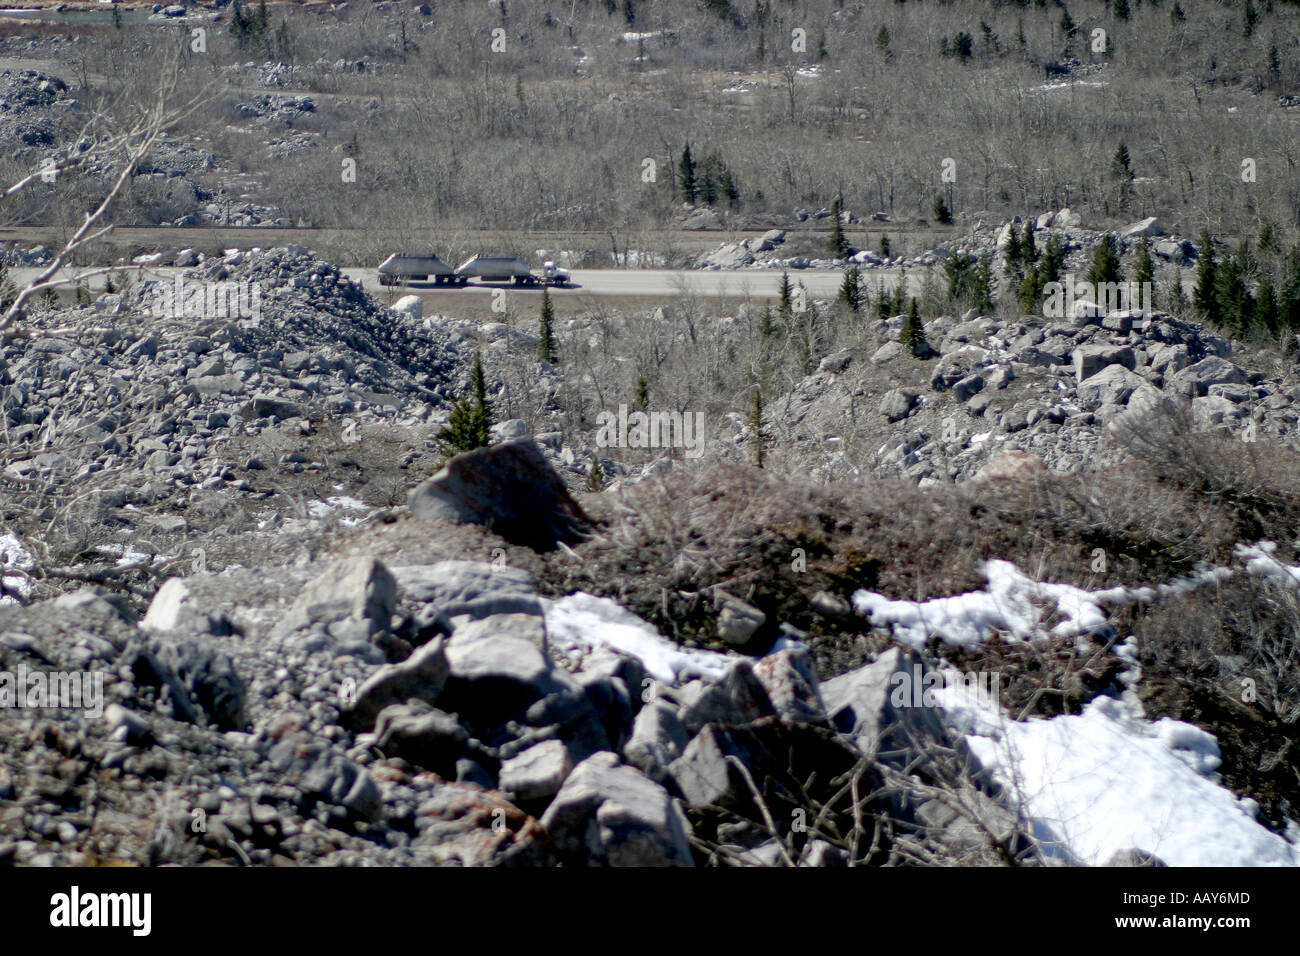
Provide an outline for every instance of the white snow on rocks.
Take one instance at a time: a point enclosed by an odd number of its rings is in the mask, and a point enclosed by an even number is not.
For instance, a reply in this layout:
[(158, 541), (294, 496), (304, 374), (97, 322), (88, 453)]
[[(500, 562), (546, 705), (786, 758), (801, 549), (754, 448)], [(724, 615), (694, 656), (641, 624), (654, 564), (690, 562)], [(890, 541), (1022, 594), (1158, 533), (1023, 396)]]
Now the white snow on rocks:
[(1300, 586), (1300, 567), (1296, 567), (1284, 565), (1274, 557), (1276, 546), (1274, 542), (1264, 541), (1252, 546), (1238, 545), (1236, 549), (1237, 556), (1245, 562), (1247, 573), (1267, 578), (1275, 583), (1291, 587)]
[[(986, 561), (984, 571), (989, 582), (987, 590), (917, 602), (891, 599), (862, 589), (853, 594), (853, 605), (858, 614), (870, 617), (873, 623), (892, 627), (895, 639), (919, 649), (933, 636), (955, 646), (978, 645), (998, 631), (1024, 641), (1050, 636), (1085, 636), (1106, 629), (1107, 619), (1103, 608), (1142, 599), (1144, 595), (1121, 587), (1091, 592), (1070, 585), (1035, 582), (1005, 560)], [(1053, 612), (1062, 619), (1048, 630), (1043, 625), (1044, 617)]]
[[(1084, 638), (1108, 631), (1107, 610), (1143, 603), (1225, 580), (1235, 572), (1225, 567), (1206, 568), (1191, 576), (1152, 587), (1118, 587), (1090, 591), (1070, 585), (1034, 581), (1005, 560), (989, 560), (982, 567), (989, 583), (986, 590), (918, 602), (890, 599), (880, 594), (861, 589), (853, 594), (853, 606), (859, 615), (868, 616), (874, 624), (891, 627), (896, 640), (918, 649), (934, 636), (953, 646), (976, 646), (996, 633), (1026, 642), (1055, 636)], [(1058, 617), (1059, 621), (1047, 629), (1045, 620)], [(1296, 582), (1300, 585), (1300, 569), (1295, 569)]]
[(0, 606), (18, 603), (30, 594), (30, 583), (25, 574), (19, 573), (29, 570), (34, 564), (34, 558), (23, 546), (20, 540), (11, 533), (0, 535)]
[[(957, 681), (934, 691), (949, 727), (964, 737), (972, 753), (1004, 788), (1050, 854), (1073, 862), (1099, 866), (1121, 851), (1140, 848), (1172, 866), (1300, 866), (1300, 850), (1256, 821), (1255, 801), (1238, 798), (1218, 781), (1221, 753), (1215, 736), (1196, 726), (1168, 718), (1148, 721), (1135, 694), (1093, 699), (1080, 714), (1016, 722), (1006, 717), (996, 699), (982, 698)], [(1237, 547), (1242, 568), (1208, 567), (1189, 577), (1153, 587), (1089, 591), (1068, 585), (1034, 582), (1007, 561), (991, 560), (983, 567), (989, 583), (985, 590), (920, 602), (892, 600), (864, 589), (853, 594), (854, 609), (877, 624), (890, 627), (898, 641), (919, 648), (933, 637), (955, 646), (978, 645), (996, 632), (1020, 640), (1040, 640), (1051, 636), (1082, 637), (1107, 629), (1106, 610), (1127, 604), (1143, 603), (1243, 573), (1260, 576), (1286, 587), (1300, 588), (1300, 569), (1278, 562), (1272, 542)], [(1134, 664), (1134, 649), (1132, 639), (1116, 645), (1116, 655)], [(1141, 679), (1135, 663), (1125, 678), (1130, 683)]]
[(669, 684), (697, 675), (713, 679), (721, 678), (736, 658), (721, 653), (680, 648), (661, 636), (653, 626), (611, 600), (581, 592), (556, 600), (543, 601), (548, 642), (554, 647), (563, 652), (594, 646), (605, 646), (639, 659), (652, 677)]
[(1009, 720), (961, 687), (944, 687), (934, 692), (950, 726), (964, 734), (971, 751), (1015, 800), (1049, 853), (1087, 865), (1103, 865), (1114, 853), (1133, 848), (1150, 851), (1170, 866), (1300, 866), (1298, 849), (1256, 822), (1254, 801), (1237, 798), (1218, 783), (1214, 771), (1219, 765), (1219, 748), (1212, 735), (1194, 726), (1166, 718), (1154, 723), (1144, 720), (1134, 703), (1107, 698), (1093, 699), (1080, 714), (1017, 722)]

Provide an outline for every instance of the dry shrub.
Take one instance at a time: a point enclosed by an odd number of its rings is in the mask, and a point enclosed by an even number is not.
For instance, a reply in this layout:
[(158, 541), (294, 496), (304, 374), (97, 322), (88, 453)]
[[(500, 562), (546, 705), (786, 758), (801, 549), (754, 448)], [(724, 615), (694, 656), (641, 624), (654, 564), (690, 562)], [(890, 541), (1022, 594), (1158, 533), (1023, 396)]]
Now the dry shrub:
[(1297, 733), (1300, 729), (1300, 601), (1294, 588), (1240, 573), (1217, 588), (1206, 587), (1152, 606), (1130, 608), (1116, 621), (1138, 638), (1142, 678), (1137, 687), (1150, 720), (1166, 716), (1195, 724), (1213, 733), (1221, 744), (1223, 781), (1236, 792), (1259, 800), (1263, 819), (1278, 829), (1300, 806), (1300, 776), (1297, 772)]
[(1189, 404), (1166, 401), (1148, 415), (1119, 418), (1116, 423), (1115, 438), (1132, 459), (1133, 465), (1159, 480), (1194, 496), (1196, 508), (1214, 507), (1233, 523), (1232, 533), (1238, 541), (1272, 540), (1285, 547), (1300, 528), (1300, 457), (1292, 450), (1269, 440), (1247, 441), (1222, 430), (1195, 432)]

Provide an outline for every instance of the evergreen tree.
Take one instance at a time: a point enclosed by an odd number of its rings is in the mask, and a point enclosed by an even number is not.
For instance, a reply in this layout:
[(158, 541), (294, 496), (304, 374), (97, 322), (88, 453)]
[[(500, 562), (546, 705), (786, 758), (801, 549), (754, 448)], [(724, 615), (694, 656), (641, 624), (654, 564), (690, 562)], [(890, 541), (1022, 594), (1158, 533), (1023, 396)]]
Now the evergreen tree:
[(1221, 319), (1216, 288), (1217, 265), (1212, 240), (1207, 228), (1201, 231), (1197, 270), (1197, 279), (1193, 295), (1193, 304), (1211, 324), (1217, 324)]
[(1278, 251), (1277, 242), (1273, 225), (1266, 221), (1262, 226), (1260, 230), (1257, 243), (1260, 253), (1266, 255), (1275, 255)]
[(264, 0), (260, 2), (256, 11), (250, 15), (246, 13), (239, 2), (235, 0), (232, 10), (229, 32), (242, 52), (260, 46), (266, 38), (267, 24), (267, 12)]
[(1261, 282), (1255, 304), (1255, 318), (1256, 324), (1270, 335), (1277, 335), (1281, 328), (1279, 320), (1279, 304), (1272, 281), (1266, 278)]
[(1130, 8), (1128, 0), (1113, 0), (1112, 10), (1116, 19), (1121, 20), (1128, 20), (1130, 16)]
[(848, 267), (845, 271), (838, 296), (839, 300), (844, 304), (856, 315), (860, 310), (863, 302), (863, 290), (860, 269), (854, 264)]
[(275, 56), (283, 63), (292, 64), (293, 57), (292, 42), (287, 20), (282, 18), (275, 35), (274, 46)]
[(1064, 38), (1066, 51), (1068, 52), (1071, 42), (1075, 37), (1077, 33), (1077, 26), (1070, 14), (1068, 9), (1064, 9), (1060, 24), (1060, 30)]
[(953, 223), (952, 216), (950, 211), (941, 195), (936, 195), (933, 205), (933, 212), (935, 220), (939, 223), (945, 225)]
[(476, 353), (471, 379), (472, 398), (468, 396), (462, 399), (453, 407), (447, 423), (437, 436), (440, 447), (447, 457), (460, 453), (488, 446), (490, 442), (490, 433), (493, 422), (491, 407), (487, 399), (485, 378), (480, 354)]
[(959, 31), (954, 38), (952, 48), (952, 55), (956, 56), (960, 61), (964, 63), (970, 60), (973, 55), (973, 37), (967, 31)]
[(992, 256), (986, 252), (979, 258), (975, 273), (975, 283), (974, 287), (975, 299), (974, 307), (982, 314), (987, 314), (993, 311), (994, 307), (993, 297), (994, 287)]
[[(9, 274), (9, 266), (4, 260), (0, 258), (0, 313), (7, 311), (17, 298), (18, 291)], [(53, 288), (47, 288), (46, 293), (53, 293)]]
[(844, 233), (842, 220), (841, 203), (840, 197), (837, 195), (833, 200), (831, 212), (832, 224), (832, 231), (827, 243), (827, 247), (834, 257), (838, 259), (847, 258), (852, 252)]
[(1163, 297), (1166, 309), (1175, 316), (1180, 317), (1186, 313), (1190, 304), (1186, 294), (1183, 288), (1182, 271), (1180, 266), (1175, 265)]
[(1235, 256), (1224, 260), (1216, 270), (1214, 293), (1217, 302), (1219, 326), (1230, 335), (1241, 338), (1253, 327), (1255, 302), (1248, 289), (1240, 263)]
[(556, 345), (553, 329), (554, 314), (553, 307), (548, 290), (543, 286), (539, 326), (538, 355), (539, 360), (553, 364), (557, 362)]
[(916, 298), (912, 298), (908, 310), (901, 336), (901, 341), (915, 357), (924, 358), (930, 354), (930, 347), (925, 337), (923, 326), (919, 317)]
[(765, 463), (767, 438), (763, 426), (763, 406), (761, 390), (756, 386), (753, 393), (750, 414), (750, 428), (754, 451), (754, 462), (757, 467), (763, 468)]
[(1137, 284), (1138, 295), (1141, 296), (1143, 287), (1147, 285), (1151, 290), (1151, 301), (1154, 307), (1155, 300), (1154, 263), (1150, 256), (1149, 241), (1147, 237), (1143, 236), (1140, 241), (1134, 260), (1129, 281)]
[(1044, 250), (1042, 257), (1044, 283), (1060, 282), (1066, 255), (1066, 249), (1057, 236), (1052, 236)]
[(889, 63), (893, 58), (893, 54), (890, 48), (891, 36), (886, 25), (882, 24), (876, 36), (876, 46), (885, 60)]
[(948, 283), (948, 297), (950, 304), (954, 307), (970, 304), (975, 292), (974, 257), (963, 254), (953, 254), (943, 261), (943, 270)]
[(1061, 272), (1065, 258), (1065, 249), (1054, 235), (1044, 249), (1038, 261), (1029, 271), (1020, 287), (1020, 303), (1022, 311), (1027, 314), (1037, 313), (1046, 285), (1061, 281)]
[(694, 178), (696, 194), (700, 201), (707, 205), (714, 205), (721, 199), (725, 199), (733, 207), (738, 199), (738, 189), (735, 184), (734, 178), (720, 155), (716, 151), (712, 151), (695, 166)]
[(1034, 224), (1031, 220), (1027, 220), (1024, 229), (1020, 245), (1022, 260), (1030, 267), (1038, 261), (1039, 255), (1034, 236)]
[(1021, 240), (1014, 223), (1009, 225), (1009, 234), (1004, 253), (1006, 267), (1009, 273), (1018, 277), (1023, 277), (1023, 261), (1021, 247)]
[(793, 290), (788, 273), (783, 270), (778, 291), (778, 311), (783, 323), (788, 327), (791, 321), (793, 313)]
[(648, 408), (648, 385), (644, 374), (639, 374), (636, 389), (636, 408), (645, 412)]
[(1111, 170), (1112, 179), (1122, 183), (1131, 183), (1135, 177), (1131, 164), (1131, 158), (1125, 143), (1120, 142), (1112, 159)]
[(1033, 314), (1037, 312), (1039, 303), (1043, 295), (1043, 288), (1045, 284), (1040, 266), (1034, 264), (1027, 272), (1019, 287), (1019, 302), (1022, 313), (1027, 314)]
[(485, 376), (481, 361), (481, 353), (476, 351), (475, 363), (472, 369), (471, 383), (475, 402), (481, 424), (483, 443), (487, 443), (489, 431), (493, 422), (492, 409), (488, 399)]
[(879, 255), (883, 258), (887, 259), (891, 257), (891, 247), (889, 239), (887, 235), (882, 233), (880, 238), (879, 247)]
[(905, 266), (900, 266), (898, 280), (894, 289), (893, 315), (903, 314), (907, 306), (907, 300), (908, 278)]
[(1289, 252), (1286, 263), (1286, 274), (1281, 291), (1281, 300), (1279, 304), (1279, 321), (1290, 333), (1300, 333), (1300, 244), (1296, 244)]
[(679, 164), (678, 180), (680, 188), (686, 202), (693, 204), (696, 202), (697, 193), (696, 164), (692, 158), (689, 142), (684, 148)]
[(1117, 251), (1117, 245), (1114, 236), (1110, 234), (1105, 234), (1095, 249), (1090, 269), (1086, 277), (1086, 281), (1094, 285), (1098, 285), (1102, 283), (1117, 283), (1121, 281), (1120, 263)]
[(739, 190), (732, 173), (729, 168), (723, 166), (719, 178), (719, 191), (722, 198), (726, 200), (729, 208), (735, 209), (739, 203)]
[(883, 278), (877, 280), (877, 293), (876, 297), (878, 318), (883, 321), (889, 318), (894, 314), (893, 309), (894, 301), (893, 294), (886, 289)]
[(591, 466), (587, 478), (587, 490), (594, 493), (598, 493), (604, 490), (606, 482), (604, 472), (598, 458), (593, 455)]

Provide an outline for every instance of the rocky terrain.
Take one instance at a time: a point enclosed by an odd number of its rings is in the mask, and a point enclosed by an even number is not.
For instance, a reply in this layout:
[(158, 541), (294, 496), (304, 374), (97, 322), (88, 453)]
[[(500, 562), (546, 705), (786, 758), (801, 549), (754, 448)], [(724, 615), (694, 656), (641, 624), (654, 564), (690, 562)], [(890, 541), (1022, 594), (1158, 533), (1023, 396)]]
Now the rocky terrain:
[[(6, 184), (0, 303), (52, 257), (122, 172), (138, 104), (182, 103), (91, 227), (130, 225), (76, 247), (71, 267), (101, 267), (32, 299), (0, 329), (0, 866), (1294, 866), (1300, 863), (1300, 441), (1300, 377), (1294, 364), (1300, 260), (1281, 177), (1291, 97), (1293, 10), (1204, 4), (1108, 6), (1085, 15), (992, 4), (977, 25), (923, 4), (567, 4), (275, 4), (185, 3), (50, 9), (0, 35), (0, 175)], [(517, 244), (569, 267), (681, 270), (679, 294), (414, 291), (368, 290), (358, 276), (390, 251), (433, 242), (450, 261), (484, 243)], [(1142, 243), (1165, 310), (1021, 307), (1013, 236), (1062, 251), (1061, 274), (1082, 278), (1103, 241), (1116, 243), (1099, 274), (1133, 276)], [(799, 280), (808, 268), (861, 275), (864, 300), (812, 298)], [(690, 271), (734, 270), (741, 294), (696, 295)], [(753, 273), (789, 272), (792, 294), (778, 303), (748, 293)], [(1208, 249), (1223, 256), (1191, 308), (1181, 294)], [(957, 261), (990, 263), (979, 290), (943, 278)], [(627, 411), (666, 426), (632, 441)]]
[[(1158, 636), (1226, 588), (1266, 590), (1277, 608), (1294, 601), (1288, 470), (1279, 455), (1295, 424), (1293, 386), (1200, 327), (1162, 314), (1139, 324), (1127, 313), (1056, 321), (971, 316), (928, 323), (929, 360), (900, 351), (895, 320), (868, 332), (860, 349), (830, 356), (786, 398), (776, 446), (824, 445), (860, 419), (862, 440), (882, 441), (876, 478), (837, 484), (822, 450), (804, 459), (823, 472), (813, 484), (743, 466), (743, 444), (713, 440), (699, 462), (675, 456), (596, 495), (584, 489), (593, 436), (542, 417), (501, 423), (494, 446), (446, 460), (435, 438), (480, 349), (496, 403), (508, 400), (496, 366), (520, 332), (389, 310), (302, 248), (234, 252), (184, 273), (180, 284), (256, 283), (258, 308), (227, 318), (161, 311), (163, 284), (136, 281), (87, 305), (34, 311), (3, 340), (4, 470), (0, 674), (100, 674), (103, 698), (49, 711), (23, 706), (12, 693), (0, 713), (0, 860), (20, 864), (198, 864), (718, 865), (1295, 863), (1294, 785), (1285, 779), (1285, 703), (1294, 673), (1248, 641), (1170, 652)], [(1114, 433), (1182, 413), (1234, 477), (1204, 475), (1200, 515), (1176, 471), (1142, 477)], [(1240, 736), (1242, 718), (1207, 712), (1176, 681), (1190, 654), (1214, 652), (1225, 688), (1246, 674), (1272, 689), (1253, 743)], [(1078, 780), (1123, 793), (1126, 780), (1152, 782), (1126, 829), (1103, 826), (1114, 810)], [(1117, 755), (1067, 774), (1074, 784), (1039, 777), (1031, 756), (1078, 761), (1098, 734)], [(537, 402), (553, 402), (564, 371), (540, 362)], [(962, 681), (992, 672), (1007, 686), (970, 697)], [(1228, 464), (1231, 447), (1268, 452), (1252, 466)], [(1250, 520), (1225, 490), (1250, 480)], [(1037, 729), (1051, 727), (1074, 743), (1058, 754)], [(1188, 802), (1216, 808), (1186, 818), (1171, 807)]]

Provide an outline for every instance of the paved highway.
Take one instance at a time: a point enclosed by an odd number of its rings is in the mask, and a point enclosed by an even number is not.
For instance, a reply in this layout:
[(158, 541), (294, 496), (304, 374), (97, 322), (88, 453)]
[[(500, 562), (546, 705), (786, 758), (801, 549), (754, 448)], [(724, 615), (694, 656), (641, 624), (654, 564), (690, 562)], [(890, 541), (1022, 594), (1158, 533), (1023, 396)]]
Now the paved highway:
[[(555, 295), (670, 297), (685, 294), (706, 296), (771, 297), (777, 294), (781, 276), (780, 270), (686, 271), (660, 270), (612, 270), (573, 270), (571, 287), (552, 289)], [(811, 298), (826, 298), (836, 296), (844, 275), (837, 270), (795, 270), (790, 273), (792, 285), (802, 283)], [(376, 269), (344, 269), (345, 274), (362, 281), (367, 290), (379, 290)], [(456, 294), (487, 294), (498, 288), (515, 289), (509, 284), (484, 285), (473, 283)], [(434, 287), (421, 284), (408, 291)]]
[[(551, 290), (557, 296), (675, 297), (684, 294), (712, 297), (775, 297), (782, 276), (779, 270), (691, 271), (656, 270), (612, 270), (573, 270), (571, 287)], [(794, 286), (802, 284), (810, 298), (835, 298), (844, 275), (836, 270), (796, 270), (789, 273)], [(499, 288), (528, 295), (530, 290), (517, 288), (509, 284), (471, 284), (459, 290), (451, 290), (425, 283), (406, 287), (391, 287), (393, 293), (433, 291), (459, 296), (483, 296)], [(379, 286), (376, 269), (344, 269), (344, 274), (361, 282), (371, 294), (386, 293), (391, 289)], [(867, 288), (873, 290), (878, 277), (884, 276), (890, 285), (898, 274), (892, 270), (872, 270), (863, 273)], [(150, 278), (170, 280), (178, 270), (173, 268), (145, 268), (143, 275)], [(39, 270), (29, 268), (11, 269), (11, 279), (20, 284), (30, 280)], [(103, 275), (92, 278), (89, 283), (95, 291), (103, 287)], [(66, 271), (61, 277), (70, 279), (72, 274)], [(138, 267), (127, 270), (134, 275)]]

